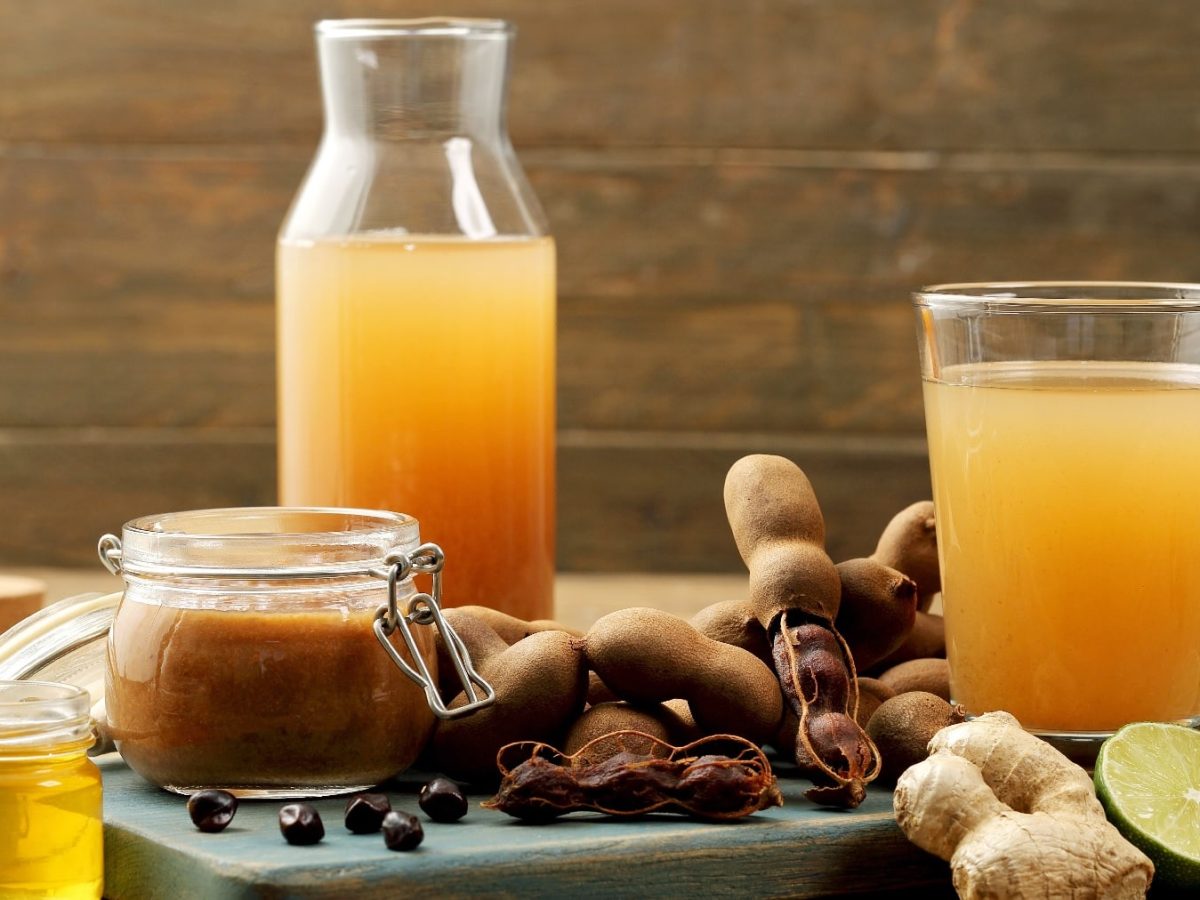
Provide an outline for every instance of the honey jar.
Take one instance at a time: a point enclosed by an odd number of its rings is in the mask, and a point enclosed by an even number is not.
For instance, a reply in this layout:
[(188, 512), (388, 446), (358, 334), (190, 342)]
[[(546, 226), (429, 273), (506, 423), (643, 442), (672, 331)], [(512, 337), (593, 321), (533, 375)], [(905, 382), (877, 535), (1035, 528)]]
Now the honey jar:
[(60, 900), (88, 900), (101, 897), (103, 884), (102, 793), (100, 771), (86, 754), (95, 741), (89, 710), (92, 703), (87, 692), (71, 685), (36, 681), (0, 681), (0, 896), (8, 899), (56, 897)]

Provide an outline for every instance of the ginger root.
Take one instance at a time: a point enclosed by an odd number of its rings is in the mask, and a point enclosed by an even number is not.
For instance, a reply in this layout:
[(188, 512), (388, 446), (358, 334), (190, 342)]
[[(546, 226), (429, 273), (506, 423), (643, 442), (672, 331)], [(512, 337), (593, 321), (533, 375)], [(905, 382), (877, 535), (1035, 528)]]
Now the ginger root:
[(1088, 774), (1048, 744), (1023, 730), (1015, 718), (1005, 712), (992, 712), (973, 721), (944, 728), (929, 742), (930, 758), (908, 769), (900, 778), (893, 798), (898, 823), (911, 842), (951, 863), (954, 886), (960, 898), (1070, 897), (1074, 899), (1144, 897), (1154, 872), (1153, 864), (1107, 821)]

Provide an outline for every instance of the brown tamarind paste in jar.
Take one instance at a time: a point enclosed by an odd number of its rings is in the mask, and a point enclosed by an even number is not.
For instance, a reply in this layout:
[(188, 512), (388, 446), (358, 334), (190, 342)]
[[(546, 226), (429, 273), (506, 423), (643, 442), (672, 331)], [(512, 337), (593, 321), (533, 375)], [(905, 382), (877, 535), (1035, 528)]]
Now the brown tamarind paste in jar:
[[(150, 782), (178, 793), (218, 787), (246, 796), (283, 797), (341, 793), (370, 787), (405, 769), (416, 759), (435, 722), (424, 691), (392, 661), (373, 629), (378, 612), (389, 604), (385, 557), (419, 547), (418, 523), (409, 516), (362, 510), (251, 508), (184, 512), (138, 519), (126, 525), (114, 554), (127, 586), (109, 636), (105, 699), (110, 729), (126, 762)], [(411, 635), (428, 671), (437, 676), (432, 628), (414, 628)], [(416, 662), (398, 632), (386, 637), (410, 666)], [(409, 574), (395, 588), (399, 601), (417, 593)]]

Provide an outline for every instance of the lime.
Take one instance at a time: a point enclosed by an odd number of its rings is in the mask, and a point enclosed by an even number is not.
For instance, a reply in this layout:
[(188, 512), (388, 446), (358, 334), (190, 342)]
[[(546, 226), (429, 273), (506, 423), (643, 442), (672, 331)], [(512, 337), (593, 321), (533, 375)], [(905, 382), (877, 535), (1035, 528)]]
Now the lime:
[(1096, 760), (1095, 781), (1098, 795), (1110, 819), (1123, 835), (1151, 858), (1156, 867), (1155, 882), (1177, 887), (1200, 888), (1200, 732), (1182, 726), (1156, 723), (1136, 723), (1124, 727), (1104, 743)]

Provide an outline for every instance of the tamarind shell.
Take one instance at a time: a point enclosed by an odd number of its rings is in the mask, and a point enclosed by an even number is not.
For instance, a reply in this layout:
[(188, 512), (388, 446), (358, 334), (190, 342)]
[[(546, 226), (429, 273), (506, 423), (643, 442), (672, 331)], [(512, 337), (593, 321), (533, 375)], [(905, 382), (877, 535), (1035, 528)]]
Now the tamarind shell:
[(891, 688), (897, 695), (915, 691), (921, 691), (933, 694), (949, 702), (950, 696), (949, 665), (947, 660), (940, 658), (926, 658), (907, 661), (891, 668), (879, 676), (879, 681)]
[(782, 696), (775, 675), (764, 663), (748, 651), (707, 638), (681, 618), (652, 608), (632, 608), (614, 612), (599, 619), (585, 635), (584, 644), (588, 664), (606, 685), (622, 699), (641, 704), (650, 704), (680, 698), (686, 699), (694, 719), (706, 733), (734, 733), (759, 743), (773, 736), (782, 715)]
[(906, 769), (928, 757), (928, 744), (936, 733), (944, 727), (965, 721), (961, 708), (953, 706), (941, 697), (926, 692), (912, 691), (897, 695), (881, 704), (868, 722), (867, 731), (879, 750), (882, 759), (881, 780), (892, 785)]
[(897, 649), (911, 632), (915, 621), (917, 605), (917, 585), (911, 578), (871, 558), (858, 558), (837, 564), (841, 588), (841, 600), (835, 625), (849, 646), (857, 669), (865, 671)]
[(881, 535), (872, 558), (889, 567), (898, 570), (916, 583), (919, 593), (918, 610), (927, 611), (941, 586), (934, 504), (930, 499), (911, 504), (892, 518)]
[(897, 649), (866, 670), (874, 674), (884, 671), (900, 663), (915, 659), (945, 657), (946, 653), (944, 620), (942, 616), (917, 610), (912, 630)]
[[(504, 652), (509, 646), (498, 633), (484, 621), (464, 608), (450, 608), (442, 611), (444, 618), (466, 646), (473, 666), (480, 672), (491, 658)], [(448, 652), (440, 630), (435, 629), (435, 645), (437, 656), (437, 675), (439, 692), (444, 703), (448, 703), (464, 689)]]
[(768, 633), (781, 614), (792, 609), (832, 623), (840, 600), (840, 583), (834, 565), (825, 552), (825, 528), (822, 513), (811, 483), (798, 465), (779, 455), (751, 454), (736, 461), (727, 474), (724, 486), (724, 500), (728, 519), (739, 552), (750, 572), (749, 609)]
[(713, 640), (739, 647), (752, 653), (769, 666), (771, 662), (771, 652), (765, 631), (745, 599), (733, 599), (715, 603), (702, 609), (691, 617), (690, 624), (700, 633)]
[(455, 609), (471, 615), (488, 625), (494, 631), (509, 645), (513, 644), (535, 633), (546, 631), (563, 631), (577, 638), (583, 636), (583, 632), (555, 621), (546, 619), (527, 621), (485, 606), (477, 605), (465, 605)]
[[(583, 708), (587, 687), (587, 667), (578, 640), (565, 632), (548, 631), (531, 634), (477, 667), (496, 691), (495, 703), (463, 718), (439, 721), (430, 743), (431, 763), (451, 777), (469, 781), (490, 781), (496, 778), (496, 755), (501, 746), (518, 741), (558, 742), (570, 723)], [(450, 704), (452, 709), (467, 703), (466, 693), (460, 693)]]
[(620, 731), (635, 731), (650, 735), (667, 743), (685, 743), (698, 737), (695, 726), (688, 713), (686, 720), (665, 704), (641, 706), (620, 701), (598, 704), (583, 712), (570, 728), (564, 741), (563, 751), (570, 755), (597, 738)]
[(606, 685), (595, 672), (589, 671), (586, 703), (590, 706), (612, 702), (619, 702), (620, 698)]
[(859, 703), (855, 718), (861, 727), (865, 728), (875, 710), (884, 702), (897, 694), (887, 685), (876, 679), (867, 677), (861, 677), (857, 679), (859, 690)]

